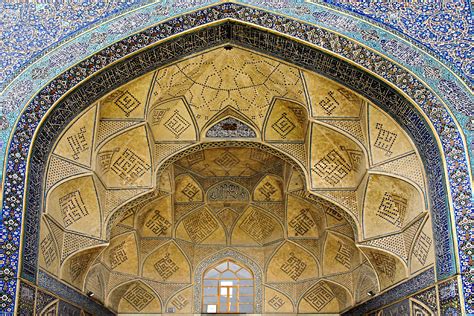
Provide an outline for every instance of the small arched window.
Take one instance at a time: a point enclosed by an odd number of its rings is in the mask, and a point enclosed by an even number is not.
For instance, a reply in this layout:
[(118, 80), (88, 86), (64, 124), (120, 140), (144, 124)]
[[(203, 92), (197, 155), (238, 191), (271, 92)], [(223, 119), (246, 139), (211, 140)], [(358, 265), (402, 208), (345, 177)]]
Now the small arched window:
[(203, 285), (203, 305), (202, 311), (205, 313), (253, 313), (254, 309), (254, 278), (252, 273), (246, 268), (231, 260), (225, 260), (210, 268), (204, 273), (202, 287)]

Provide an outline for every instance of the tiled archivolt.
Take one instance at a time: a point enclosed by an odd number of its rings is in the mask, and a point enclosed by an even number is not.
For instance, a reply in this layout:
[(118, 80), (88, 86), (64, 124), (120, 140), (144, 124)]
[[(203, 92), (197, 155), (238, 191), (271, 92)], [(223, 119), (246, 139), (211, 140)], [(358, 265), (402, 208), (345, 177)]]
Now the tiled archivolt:
[[(119, 312), (157, 312), (168, 303), (187, 311), (194, 299), (192, 291), (178, 292), (193, 285), (195, 267), (204, 259), (222, 250), (233, 249), (261, 267), (267, 292), (275, 294), (261, 302), (265, 311), (339, 312), (366, 298), (356, 285), (379, 292), (434, 264), (432, 236), (422, 164), (414, 147), (402, 129), (382, 111), (357, 94), (328, 79), (269, 57), (235, 47), (231, 50), (216, 48), (149, 73), (111, 92), (84, 111), (62, 134), (50, 156), (40, 239), (40, 267), (82, 291), (100, 291), (100, 302)], [(400, 165), (409, 165), (414, 172), (407, 174), (393, 168)], [(342, 281), (346, 276), (351, 280), (352, 287)], [(327, 293), (318, 298), (315, 292)], [(212, 135), (205, 133), (214, 127)]]

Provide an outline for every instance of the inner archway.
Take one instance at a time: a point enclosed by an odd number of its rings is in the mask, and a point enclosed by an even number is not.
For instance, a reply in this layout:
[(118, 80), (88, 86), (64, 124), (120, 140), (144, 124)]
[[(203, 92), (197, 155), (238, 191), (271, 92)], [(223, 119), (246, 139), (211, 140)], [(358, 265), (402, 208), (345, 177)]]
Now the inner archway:
[(203, 276), (202, 291), (202, 306), (201, 311), (208, 313), (254, 313), (254, 281), (253, 273), (247, 268), (243, 266), (238, 262), (231, 259), (227, 259), (208, 269)]
[(409, 136), (388, 114), (355, 92), (322, 76), (269, 57), (238, 47), (230, 49), (219, 47), (149, 73), (114, 90), (83, 111), (59, 137), (48, 159), (45, 184), (39, 260), (44, 273), (60, 278), (85, 293), (92, 292), (102, 304), (119, 313), (157, 313), (180, 306), (187, 313), (197, 312), (193, 270), (214, 253), (231, 250), (256, 262), (264, 273), (260, 283), (264, 293), (254, 304), (266, 313), (339, 313), (369, 298), (369, 294), (384, 291), (412, 276), (428, 271), (434, 264), (427, 185), (423, 165)]

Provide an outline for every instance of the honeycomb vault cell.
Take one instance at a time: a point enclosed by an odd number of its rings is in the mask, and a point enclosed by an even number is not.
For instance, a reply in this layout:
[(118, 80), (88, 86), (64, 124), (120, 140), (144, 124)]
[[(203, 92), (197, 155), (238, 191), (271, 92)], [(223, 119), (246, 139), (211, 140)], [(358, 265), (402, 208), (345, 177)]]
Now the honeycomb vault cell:
[(324, 77), (260, 54), (237, 47), (228, 50), (219, 47), (153, 71), (114, 90), (90, 106), (62, 133), (49, 157), (40, 234), (40, 268), (85, 293), (92, 292), (100, 303), (118, 313), (209, 312), (300, 313), (339, 313), (367, 299), (369, 292), (378, 293), (434, 265), (433, 240), (423, 168), (417, 152), (404, 130), (384, 112), (356, 93)]

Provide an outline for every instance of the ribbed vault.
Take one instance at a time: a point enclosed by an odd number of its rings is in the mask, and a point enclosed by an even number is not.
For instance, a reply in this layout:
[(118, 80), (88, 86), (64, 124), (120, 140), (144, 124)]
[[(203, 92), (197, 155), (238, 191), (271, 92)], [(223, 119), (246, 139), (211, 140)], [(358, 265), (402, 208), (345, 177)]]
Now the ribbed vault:
[(126, 313), (159, 313), (172, 308), (185, 313), (199, 312), (201, 306), (196, 300), (199, 267), (221, 253), (223, 260), (234, 254), (250, 271), (254, 265), (263, 275), (257, 281), (263, 292), (256, 299), (255, 311), (267, 313), (338, 313), (368, 299), (368, 292), (378, 293), (434, 265), (433, 239), (423, 164), (410, 138), (388, 114), (355, 92), (318, 74), (296, 67), (277, 59), (236, 46), (216, 47), (152, 71), (115, 89), (84, 110), (59, 137), (48, 159), (44, 188), (41, 222), (39, 260), (41, 268), (86, 293), (92, 291), (99, 302), (116, 311)]

